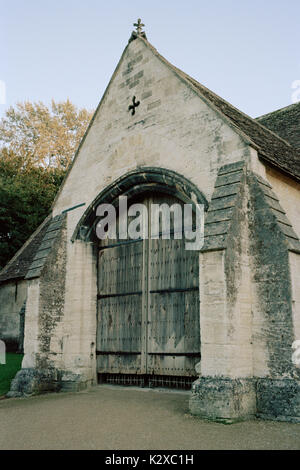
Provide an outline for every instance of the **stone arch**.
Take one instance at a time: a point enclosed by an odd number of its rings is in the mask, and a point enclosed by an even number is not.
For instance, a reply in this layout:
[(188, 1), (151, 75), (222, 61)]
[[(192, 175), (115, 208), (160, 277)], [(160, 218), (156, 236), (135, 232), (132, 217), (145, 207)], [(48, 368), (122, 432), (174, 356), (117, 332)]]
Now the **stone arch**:
[(138, 194), (153, 191), (164, 193), (172, 194), (185, 203), (194, 203), (203, 204), (206, 212), (208, 208), (208, 203), (202, 192), (191, 182), (183, 176), (173, 171), (165, 169), (152, 167), (144, 167), (129, 172), (116, 180), (99, 193), (84, 213), (78, 223), (70, 240), (74, 241), (77, 239), (84, 241), (93, 241), (94, 233), (93, 229), (96, 219), (96, 209), (100, 203), (109, 203), (117, 206), (117, 200), (120, 195), (126, 196), (130, 199)]

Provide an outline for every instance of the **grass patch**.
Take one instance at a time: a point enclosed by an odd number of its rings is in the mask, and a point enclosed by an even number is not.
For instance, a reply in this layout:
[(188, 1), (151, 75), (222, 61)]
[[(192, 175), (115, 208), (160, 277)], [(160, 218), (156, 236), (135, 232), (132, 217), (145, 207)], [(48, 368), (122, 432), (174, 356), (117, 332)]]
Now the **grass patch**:
[(0, 364), (0, 397), (4, 395), (9, 391), (11, 382), (17, 372), (21, 369), (21, 365), (23, 357), (23, 354), (11, 353), (6, 353), (6, 364)]

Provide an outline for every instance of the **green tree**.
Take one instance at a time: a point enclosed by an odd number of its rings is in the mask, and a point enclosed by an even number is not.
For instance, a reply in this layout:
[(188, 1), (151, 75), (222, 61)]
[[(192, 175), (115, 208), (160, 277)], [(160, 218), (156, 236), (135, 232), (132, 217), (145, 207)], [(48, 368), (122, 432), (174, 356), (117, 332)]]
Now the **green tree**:
[(53, 99), (49, 108), (41, 102), (35, 103), (26, 102), (22, 103), (17, 103), (16, 107), (11, 107), (6, 111), (5, 116), (0, 122), (0, 146), (4, 149), (11, 151), (17, 157), (21, 160), (24, 166), (43, 166), (47, 168), (56, 167), (54, 168), (66, 169), (71, 161), (92, 116), (92, 112), (85, 109), (79, 109), (68, 100), (64, 102), (56, 103)]
[(65, 171), (57, 168), (46, 169), (42, 167), (35, 167), (25, 168), (20, 165), (20, 159), (13, 154), (5, 155), (5, 151), (2, 151), (0, 158), (0, 267), (3, 267), (28, 238), (49, 213), (52, 202), (59, 187), (62, 181)]
[(41, 103), (20, 103), (14, 108), (9, 108), (0, 124), (0, 269), (7, 263), (49, 213), (52, 203), (63, 178), (89, 122), (92, 113), (84, 109), (79, 110), (68, 101), (64, 103), (56, 103), (52, 101), (51, 110)]

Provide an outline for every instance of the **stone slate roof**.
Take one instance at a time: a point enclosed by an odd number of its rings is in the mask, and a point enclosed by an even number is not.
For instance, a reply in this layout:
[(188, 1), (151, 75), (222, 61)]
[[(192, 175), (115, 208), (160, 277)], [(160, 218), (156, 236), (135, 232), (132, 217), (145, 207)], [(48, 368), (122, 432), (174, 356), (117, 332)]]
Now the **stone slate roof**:
[(54, 242), (61, 231), (63, 222), (67, 214), (62, 214), (52, 218), (49, 215), (12, 259), (3, 269), (0, 273), (0, 284), (8, 281), (24, 279), (31, 279), (40, 276), (43, 268)]
[(204, 237), (204, 244), (201, 251), (213, 251), (226, 248), (228, 234), (232, 220), (233, 213), (235, 208), (242, 179), (244, 173), (245, 163), (243, 160), (235, 163), (225, 165), (220, 168), (217, 177), (214, 190), (207, 214), (205, 218)]
[(288, 106), (275, 111), (256, 118), (258, 122), (271, 130), (290, 143), (294, 147), (300, 149), (300, 102)]
[(40, 276), (48, 256), (51, 250), (53, 245), (59, 234), (61, 230), (63, 222), (67, 214), (62, 214), (54, 217), (47, 225), (46, 231), (44, 232), (44, 236), (39, 246), (38, 247), (34, 257), (25, 276), (25, 279), (31, 279)]
[(294, 147), (287, 141), (282, 138), (263, 125), (258, 121), (245, 114), (201, 84), (197, 81), (170, 63), (162, 56), (157, 51), (148, 41), (139, 36), (139, 40), (143, 41), (145, 45), (151, 49), (157, 57), (172, 69), (178, 75), (193, 87), (205, 101), (216, 109), (231, 122), (231, 123), (257, 150), (260, 158), (291, 176), (298, 181), (300, 181), (300, 151)]
[[(201, 251), (213, 251), (223, 249), (227, 247), (229, 233), (232, 222), (233, 214), (236, 207), (239, 196), (243, 176), (245, 173), (245, 161), (241, 161), (222, 166), (219, 170), (209, 208), (205, 218), (204, 244)], [(285, 240), (286, 245), (289, 250), (300, 253), (300, 241), (291, 224), (275, 193), (272, 190), (272, 186), (264, 179), (255, 173), (250, 173), (248, 178), (252, 178), (258, 189), (260, 196), (275, 218), (276, 224), (280, 230)]]
[(1, 270), (0, 275), (0, 283), (10, 280), (24, 279), (46, 232), (48, 226), (50, 222), (50, 217), (47, 217), (44, 221), (14, 256), (5, 267)]

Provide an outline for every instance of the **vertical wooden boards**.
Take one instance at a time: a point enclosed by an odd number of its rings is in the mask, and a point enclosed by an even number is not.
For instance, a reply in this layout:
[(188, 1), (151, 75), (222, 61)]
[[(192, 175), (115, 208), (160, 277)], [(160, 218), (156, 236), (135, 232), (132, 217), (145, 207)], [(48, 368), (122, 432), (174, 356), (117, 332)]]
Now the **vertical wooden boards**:
[[(105, 241), (100, 243), (98, 279), (98, 306), (97, 357), (98, 373), (125, 374), (149, 374), (183, 376), (195, 376), (194, 366), (199, 360), (200, 353), (199, 290), (199, 252), (185, 250), (185, 238), (177, 239), (174, 233), (174, 219), (172, 215), (170, 227), (172, 239), (148, 239), (136, 241), (128, 240)], [(151, 226), (151, 204), (183, 204), (172, 196), (161, 194), (149, 195), (138, 200), (145, 204), (148, 210), (146, 217), (149, 227)], [(159, 221), (159, 232), (165, 231), (161, 220)]]
[(141, 241), (132, 244), (109, 247), (99, 251), (98, 294), (98, 302), (97, 361), (98, 373), (138, 373), (141, 368), (141, 334), (142, 312), (142, 273), (143, 245)]

